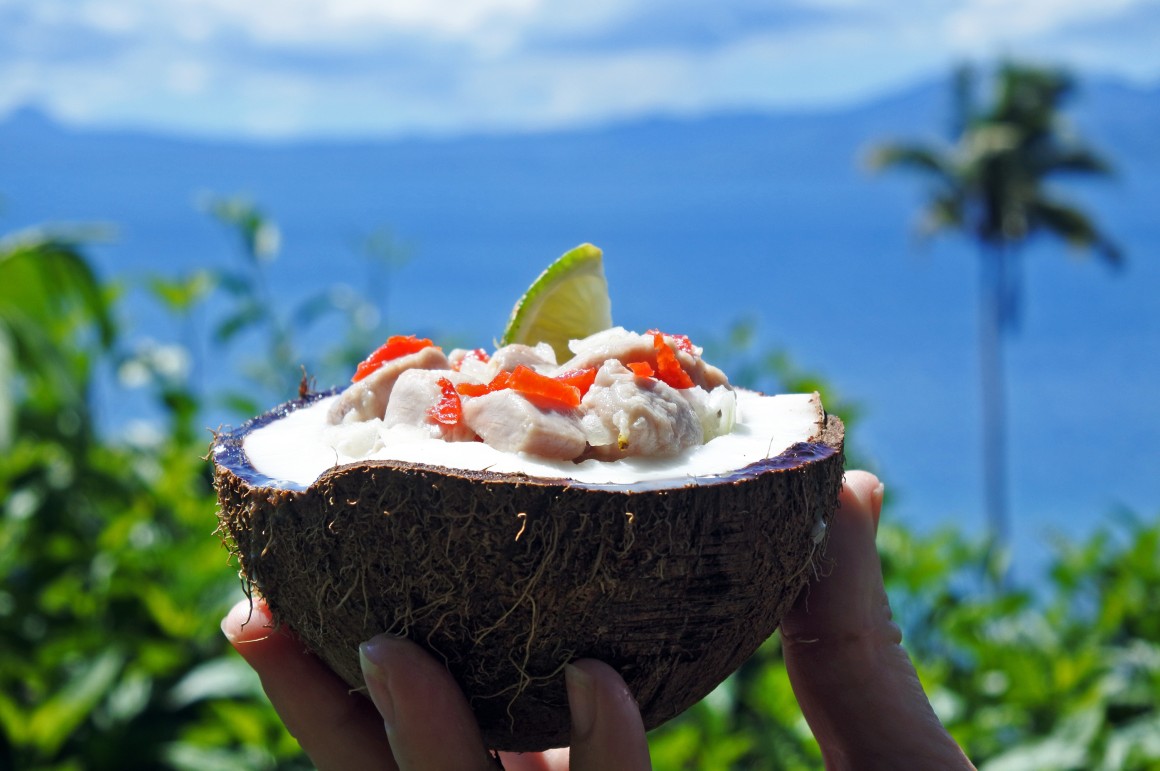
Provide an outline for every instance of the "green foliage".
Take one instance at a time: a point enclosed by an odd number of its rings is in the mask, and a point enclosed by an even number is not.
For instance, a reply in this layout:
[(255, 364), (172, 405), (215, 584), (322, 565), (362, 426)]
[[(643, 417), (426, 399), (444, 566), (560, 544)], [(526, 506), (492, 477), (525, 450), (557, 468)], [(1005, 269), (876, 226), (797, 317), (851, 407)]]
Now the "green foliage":
[[(260, 768), (299, 758), (293, 742), (261, 699), (255, 677), (233, 657), (211, 621), (224, 613), (237, 589), (222, 546), (212, 535), (213, 494), (204, 455), (208, 436), (193, 430), (198, 397), (174, 382), (159, 383), (152, 395), (171, 418), (169, 432), (146, 442), (111, 441), (97, 434), (90, 395), (96, 373), (121, 358), (111, 291), (92, 274), (78, 241), (40, 232), (5, 240), (0, 248), (0, 330), (6, 356), (4, 391), (11, 427), (0, 462), (0, 487), (4, 502), (0, 524), (0, 768), (206, 768), (204, 736), (214, 736), (213, 755), (233, 757), (232, 768)], [(248, 698), (247, 721), (230, 719), (231, 702), (240, 695)]]
[[(953, 528), (922, 537), (885, 521), (878, 537), (892, 607), (929, 697), (946, 726), (983, 771), (1067, 771), (1160, 768), (1160, 620), (1154, 610), (1160, 586), (1160, 516), (1149, 521), (1125, 516), (1110, 521), (1084, 543), (1060, 541), (1042, 590), (994, 589), (983, 579), (990, 563), (986, 543), (967, 540)], [(737, 673), (702, 703), (649, 736), (657, 768), (813, 769), (821, 766), (820, 754), (795, 704), (776, 639), (769, 642)]]
[[(77, 247), (80, 235), (31, 230), (0, 239), (0, 360), (6, 388), (0, 399), (0, 450), (9, 447), (15, 431), (36, 430), (42, 421), (66, 420), (79, 430), (87, 417), (88, 405), (85, 392), (94, 353), (108, 350), (116, 333), (105, 291), (98, 283)], [(61, 344), (79, 323), (85, 327), (83, 337), (66, 346)], [(22, 403), (32, 409), (22, 416), (16, 413)]]
[[(908, 586), (903, 595), (915, 611), (907, 644), (917, 660), (924, 663), (927, 688), (944, 696), (942, 719), (973, 757), (987, 760), (986, 768), (1093, 769), (1150, 768), (1160, 766), (1157, 697), (1160, 692), (1160, 624), (1151, 610), (1160, 585), (1160, 518), (1149, 521), (1127, 516), (1112, 519), (1084, 543), (1059, 542), (1044, 594), (1015, 590), (979, 591), (979, 576), (988, 563), (983, 545), (963, 546), (951, 532), (943, 535), (945, 551), (968, 580), (932, 583), (914, 591), (928, 576), (911, 573), (915, 560), (904, 551), (885, 563), (890, 575)], [(896, 547), (913, 548), (914, 538), (895, 530)]]
[[(213, 196), (206, 200), (203, 207), (238, 239), (242, 264), (239, 268), (214, 272), (200, 271), (176, 279), (155, 278), (151, 284), (156, 295), (167, 307), (186, 316), (216, 291), (224, 301), (224, 311), (210, 322), (212, 344), (217, 353), (232, 348), (242, 351), (235, 369), (247, 378), (246, 387), (214, 396), (243, 418), (256, 414), (270, 405), (296, 396), (300, 379), (308, 372), (324, 382), (340, 382), (350, 375), (351, 365), (375, 347), (381, 316), (378, 305), (341, 283), (325, 287), (292, 304), (273, 294), (270, 271), (279, 254), (281, 239), (279, 226), (252, 202), (240, 197), (224, 198)], [(378, 292), (385, 295), (387, 272), (407, 260), (407, 250), (385, 229), (367, 238), (360, 251)], [(300, 341), (313, 327), (334, 316), (342, 333), (334, 335), (323, 354), (303, 348)], [(263, 356), (245, 355), (251, 350), (262, 350)]]

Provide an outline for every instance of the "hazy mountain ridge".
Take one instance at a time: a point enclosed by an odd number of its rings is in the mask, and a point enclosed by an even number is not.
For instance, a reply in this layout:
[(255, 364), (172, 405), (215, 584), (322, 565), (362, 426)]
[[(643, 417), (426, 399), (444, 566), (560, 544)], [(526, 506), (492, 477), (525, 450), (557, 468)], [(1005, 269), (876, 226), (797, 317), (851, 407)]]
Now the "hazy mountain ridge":
[[(754, 133), (826, 130), (825, 140), (851, 136), (872, 137), (895, 133), (939, 138), (950, 117), (948, 84), (936, 80), (845, 107), (807, 110), (717, 112), (694, 117), (657, 115), (608, 123), (602, 126), (529, 132), (463, 134), (449, 137), (431, 136), (325, 138), (309, 137), (265, 140), (249, 138), (225, 139), (160, 133), (146, 128), (89, 128), (61, 122), (35, 106), (21, 107), (0, 120), (0, 143), (9, 144), (56, 138), (85, 138), (97, 141), (127, 141), (219, 147), (241, 145), (269, 150), (334, 147), (434, 146), (453, 147), (464, 144), (485, 146), (508, 143), (566, 142), (601, 137), (632, 139), (645, 135), (665, 135), (673, 142), (687, 141), (705, 133), (743, 137)], [(1160, 118), (1160, 84), (1148, 88), (1110, 80), (1081, 80), (1069, 111), (1086, 134), (1091, 131), (1094, 141), (1130, 145), (1132, 150), (1160, 151), (1160, 143), (1152, 141)]]

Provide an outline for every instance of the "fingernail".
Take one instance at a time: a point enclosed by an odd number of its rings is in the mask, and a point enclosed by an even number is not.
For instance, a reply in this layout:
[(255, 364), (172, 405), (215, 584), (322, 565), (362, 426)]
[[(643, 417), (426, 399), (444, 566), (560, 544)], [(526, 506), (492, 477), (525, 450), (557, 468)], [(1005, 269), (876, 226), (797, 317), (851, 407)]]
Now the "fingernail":
[(231, 644), (237, 642), (238, 637), (237, 632), (238, 626), (231, 621), (237, 608), (236, 604), (221, 621), (220, 627), (223, 634)]
[(386, 653), (384, 644), (376, 638), (361, 644), (359, 648), (361, 669), (372, 700), (382, 717), (388, 731), (390, 731), (395, 718), (393, 698), (390, 689), (389, 679), (385, 666)]
[(265, 636), (269, 631), (270, 622), (267, 616), (262, 613), (262, 607), (252, 603), (251, 599), (243, 599), (235, 604), (221, 621), (221, 630), (229, 642), (233, 644)]
[(883, 505), (885, 492), (885, 484), (880, 482), (874, 489), (871, 496), (872, 512), (876, 522), (880, 516)]
[(564, 671), (572, 724), (572, 739), (573, 743), (588, 736), (591, 732), (594, 724), (596, 707), (594, 682), (592, 676), (580, 668), (571, 664), (566, 664)]

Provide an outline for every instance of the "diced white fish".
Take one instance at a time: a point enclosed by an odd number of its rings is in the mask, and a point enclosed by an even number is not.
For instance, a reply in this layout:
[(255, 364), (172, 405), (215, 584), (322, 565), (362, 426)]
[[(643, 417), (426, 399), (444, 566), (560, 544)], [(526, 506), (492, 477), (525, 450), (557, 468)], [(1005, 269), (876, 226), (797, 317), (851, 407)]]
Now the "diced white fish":
[(591, 446), (587, 456), (607, 460), (631, 456), (672, 456), (689, 447), (701, 444), (704, 437), (701, 420), (691, 404), (679, 391), (656, 379), (639, 377), (617, 360), (609, 359), (600, 366), (593, 384), (581, 401), (581, 409), (588, 417), (581, 424), (588, 429), (587, 439)]
[[(626, 364), (632, 362), (644, 361), (657, 370), (657, 355), (653, 336), (630, 332), (621, 327), (613, 327), (580, 340), (573, 340), (568, 344), (574, 356), (559, 366), (559, 370), (582, 369), (599, 366), (609, 359), (614, 359)], [(665, 335), (664, 339), (669, 348), (674, 351), (677, 359), (694, 384), (708, 391), (720, 386), (728, 386), (728, 378), (720, 369), (706, 363), (700, 356), (701, 349), (693, 346), (693, 354), (680, 349), (672, 336)]]
[(514, 371), (517, 366), (524, 365), (542, 374), (553, 374), (557, 367), (554, 349), (548, 343), (540, 343), (535, 346), (529, 346), (522, 344), (510, 344), (497, 349), (486, 362), (472, 355), (473, 351), (465, 349), (454, 349), (448, 356), (449, 361), (454, 369), (469, 375), (481, 382), (488, 382), (502, 371)]
[(452, 369), (474, 378), (479, 382), (487, 383), (495, 374), (489, 362), (478, 357), (475, 350), (457, 348), (452, 350), (447, 356)]
[(436, 370), (448, 369), (450, 365), (442, 350), (434, 346), (429, 346), (418, 351), (388, 361), (372, 373), (348, 386), (330, 408), (327, 422), (334, 424), (350, 421), (360, 421), (383, 417), (396, 380), (403, 372), (413, 369)]
[(510, 344), (497, 349), (491, 357), (490, 363), (493, 376), (501, 371), (514, 371), (518, 365), (523, 365), (541, 373), (555, 370), (557, 363), (554, 350), (548, 343), (540, 343), (533, 347), (522, 344)]
[(514, 390), (502, 390), (475, 397), (463, 398), (463, 422), (490, 446), (505, 452), (523, 452), (551, 459), (573, 460), (583, 454), (587, 445), (578, 410), (542, 409)]
[(614, 359), (624, 363), (638, 361), (648, 361), (655, 365), (655, 353), (652, 336), (630, 332), (622, 327), (613, 327), (585, 338), (569, 341), (569, 348), (573, 354), (572, 358), (560, 365), (561, 370), (583, 369), (602, 366), (608, 359)]
[[(678, 337), (664, 335), (664, 341), (695, 385), (676, 390), (658, 377), (638, 377), (626, 364), (642, 361), (660, 373), (654, 334), (636, 334), (618, 327), (570, 343), (572, 358), (558, 366), (553, 348), (544, 342), (536, 346), (514, 344), (500, 348), (486, 361), (472, 351), (458, 348), (446, 356), (436, 346), (384, 363), (379, 369), (347, 388), (330, 408), (327, 420), (337, 428), (350, 423), (372, 422), (382, 427), (378, 441), (390, 441), (386, 436), (419, 435), (451, 441), (481, 440), (501, 451), (526, 453), (552, 459), (581, 460), (591, 458), (610, 460), (631, 456), (669, 457), (731, 431), (736, 421), (736, 396), (723, 373), (700, 359), (701, 350)], [(590, 368), (598, 369), (594, 383), (577, 409), (554, 408), (509, 388), (475, 397), (461, 397), (462, 416), (457, 425), (448, 426), (434, 419), (431, 411), (445, 395), (439, 381), (444, 377), (453, 384), (489, 384), (500, 371), (510, 372), (522, 365), (548, 376)], [(357, 438), (360, 445), (375, 435), (366, 431)]]
[(469, 382), (478, 382), (461, 372), (434, 370), (412, 369), (401, 373), (395, 383), (385, 410), (383, 425), (387, 430), (402, 426), (408, 426), (423, 430), (429, 437), (451, 441), (474, 441), (477, 434), (461, 421), (451, 426), (436, 421), (431, 415), (431, 411), (443, 398), (443, 391), (439, 381), (445, 378), (454, 385)]
[(707, 391), (699, 386), (677, 391), (691, 406), (700, 421), (703, 435), (703, 442), (707, 442), (717, 437), (730, 433), (736, 423), (737, 398), (736, 392), (727, 386), (722, 385)]
[[(708, 391), (712, 391), (719, 387), (731, 388), (728, 378), (722, 370), (706, 362), (699, 355), (694, 355), (675, 347), (676, 358), (690, 378), (694, 383)], [(671, 348), (673, 348), (672, 338), (665, 337)]]

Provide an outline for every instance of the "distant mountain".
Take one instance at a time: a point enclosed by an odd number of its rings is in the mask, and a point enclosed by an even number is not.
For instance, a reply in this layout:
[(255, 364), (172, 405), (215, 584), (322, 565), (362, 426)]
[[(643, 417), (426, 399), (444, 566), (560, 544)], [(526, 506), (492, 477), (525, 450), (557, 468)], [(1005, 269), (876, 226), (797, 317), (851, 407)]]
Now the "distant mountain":
[[(846, 107), (810, 110), (719, 112), (691, 118), (658, 116), (634, 119), (576, 130), (556, 129), (538, 135), (549, 136), (617, 134), (628, 136), (664, 131), (675, 137), (705, 129), (736, 132), (829, 129), (826, 140), (857, 134), (862, 137), (905, 132), (908, 137), (918, 133), (937, 134), (949, 118), (947, 83), (934, 80)], [(1141, 87), (1114, 80), (1082, 81), (1071, 111), (1079, 127), (1101, 141), (1154, 153), (1160, 151), (1160, 142), (1156, 141), (1156, 128), (1160, 123), (1160, 85)], [(386, 139), (337, 139), (227, 140), (158, 134), (147, 129), (84, 128), (61, 123), (36, 106), (24, 106), (0, 119), (0, 142), (7, 144), (52, 134), (145, 138), (200, 144), (235, 144), (274, 147), (290, 145), (359, 145), (406, 144), (414, 142), (457, 143), (465, 141), (487, 141), (509, 138), (525, 141), (536, 134), (525, 133), (468, 135), (439, 139), (409, 137)]]

